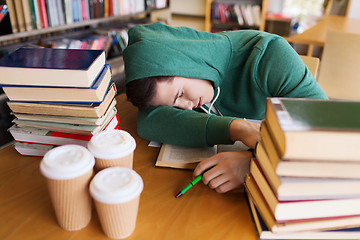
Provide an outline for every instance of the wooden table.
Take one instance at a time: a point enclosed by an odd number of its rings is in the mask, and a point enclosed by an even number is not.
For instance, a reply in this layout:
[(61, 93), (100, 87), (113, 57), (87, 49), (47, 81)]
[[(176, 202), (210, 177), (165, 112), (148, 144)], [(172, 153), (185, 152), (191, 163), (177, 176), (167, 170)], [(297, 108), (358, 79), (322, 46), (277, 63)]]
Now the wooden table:
[(316, 24), (303, 32), (304, 33), (297, 34), (286, 39), (290, 42), (298, 43), (303, 44), (307, 44), (309, 47), (307, 53), (308, 56), (312, 56), (314, 45), (320, 46), (324, 46), (326, 38), (327, 31), (331, 30), (343, 32), (356, 33), (360, 33), (360, 19), (354, 19), (342, 16), (332, 16), (330, 15), (325, 17)]
[[(136, 228), (134, 233), (128, 239), (152, 240), (169, 239), (217, 239), (221, 240), (228, 239), (240, 239), (253, 240), (257, 239), (255, 231), (243, 192), (235, 192), (224, 194), (218, 194), (200, 182), (177, 200), (174, 195), (184, 187), (191, 179), (192, 172), (183, 170), (160, 168), (153, 167), (159, 148), (148, 147), (148, 141), (141, 139), (136, 133), (136, 108), (126, 101), (126, 97), (122, 94), (117, 97), (118, 103), (117, 107), (120, 120), (120, 127), (130, 133), (136, 139), (137, 145), (134, 158), (134, 169), (142, 176), (144, 183), (144, 189), (141, 196)], [(4, 240), (11, 239), (47, 239), (108, 239), (102, 231), (95, 209), (91, 221), (87, 227), (81, 230), (72, 232), (63, 230), (57, 223), (47, 190), (44, 177), (40, 174), (39, 165), (41, 158), (37, 157), (23, 157), (14, 148), (10, 146), (0, 150), (0, 239)]]

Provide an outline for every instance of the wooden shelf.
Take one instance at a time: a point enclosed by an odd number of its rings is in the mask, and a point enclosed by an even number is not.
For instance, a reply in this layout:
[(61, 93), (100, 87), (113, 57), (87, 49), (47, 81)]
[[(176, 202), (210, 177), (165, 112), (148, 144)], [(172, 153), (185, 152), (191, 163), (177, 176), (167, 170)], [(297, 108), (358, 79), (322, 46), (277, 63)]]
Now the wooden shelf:
[(237, 4), (248, 4), (255, 5), (257, 2), (246, 0), (206, 0), (206, 4), (205, 9), (206, 13), (205, 18), (205, 31), (210, 32), (211, 32), (213, 28), (219, 29), (230, 30), (232, 30), (228, 28), (249, 29), (254, 29), (262, 31), (265, 31), (266, 15), (268, 7), (268, 0), (259, 0), (258, 2), (261, 8), (260, 17), (260, 24), (255, 26), (246, 24), (240, 24), (236, 22), (223, 22), (215, 20), (212, 19), (212, 3), (216, 3)]

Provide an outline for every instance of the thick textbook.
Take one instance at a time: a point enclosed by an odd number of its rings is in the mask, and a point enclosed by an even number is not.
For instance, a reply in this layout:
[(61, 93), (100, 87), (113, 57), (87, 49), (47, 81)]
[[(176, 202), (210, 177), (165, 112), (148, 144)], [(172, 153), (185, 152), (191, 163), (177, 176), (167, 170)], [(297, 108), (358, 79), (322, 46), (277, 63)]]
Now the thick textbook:
[(255, 180), (257, 188), (259, 188), (261, 193), (265, 198), (266, 202), (270, 209), (272, 214), (277, 222), (307, 221), (314, 220), (345, 217), (360, 217), (360, 197), (349, 198), (331, 199), (309, 200), (280, 201), (279, 201), (266, 180), (266, 178), (261, 178), (258, 176)]
[[(339, 219), (329, 220), (329, 222), (320, 221), (316, 222), (304, 222), (284, 224), (277, 224), (271, 217), (267, 216), (262, 216), (250, 194), (246, 195), (250, 211), (258, 236), (258, 240), (274, 240), (278, 239), (295, 240), (306, 240), (304, 239), (313, 240), (327, 240), (331, 239), (346, 240), (356, 240), (360, 239), (360, 227), (348, 227), (356, 224), (360, 219), (355, 217), (351, 219), (340, 219), (340, 221), (347, 221), (349, 224), (343, 224), (344, 226), (330, 230), (322, 230), (328, 228), (322, 224), (331, 225), (331, 222), (339, 221)], [(320, 226), (320, 230), (319, 228), (315, 226)]]
[(289, 177), (278, 177), (270, 164), (266, 162), (266, 158), (262, 158), (258, 153), (257, 158), (252, 159), (250, 163), (250, 172), (257, 182), (258, 183), (265, 183), (270, 185), (271, 189), (275, 194), (278, 200), (283, 201), (305, 200), (326, 199), (332, 199), (349, 198), (360, 197), (360, 179), (349, 179), (327, 178)]
[(263, 120), (260, 127), (261, 142), (259, 142), (256, 148), (256, 155), (261, 165), (266, 164), (271, 166), (265, 168), (268, 169), (274, 169), (277, 175), (283, 177), (305, 177), (328, 178), (360, 179), (360, 162), (353, 162), (333, 161), (325, 161), (309, 160), (305, 161), (301, 160), (287, 160), (281, 159), (278, 153), (273, 139), (268, 129), (266, 120)]
[[(81, 145), (87, 147), (88, 142), (92, 136), (88, 135), (74, 134), (70, 133), (53, 131), (45, 129), (30, 127), (18, 127), (14, 125), (9, 128), (9, 131), (14, 138), (16, 142), (30, 143), (34, 143), (46, 145), (59, 145), (72, 144)], [(110, 128), (106, 130), (111, 130)]]
[(87, 135), (93, 135), (100, 131), (102, 131), (109, 128), (111, 129), (115, 129), (117, 128), (119, 123), (119, 119), (117, 114), (114, 115), (114, 116), (109, 119), (106, 120), (104, 124), (99, 126), (95, 125), (81, 125), (71, 124), (59, 123), (45, 122), (31, 121), (15, 119), (13, 121), (17, 126), (22, 127), (32, 127), (56, 131), (71, 133)]
[(41, 157), (45, 155), (46, 153), (47, 152), (57, 146), (49, 145), (45, 145), (33, 143), (29, 143), (15, 142), (14, 147), (21, 155), (26, 156)]
[(332, 230), (334, 229), (359, 227), (360, 223), (360, 216), (341, 217), (335, 218), (313, 219), (308, 220), (304, 221), (297, 221), (281, 222), (277, 221), (263, 195), (257, 186), (257, 185), (251, 174), (248, 174), (245, 178), (245, 188), (249, 198), (255, 205), (266, 225), (267, 229), (274, 233), (289, 234), (295, 234), (306, 231)]
[(110, 86), (112, 78), (111, 73), (110, 65), (107, 64), (103, 66), (103, 69), (94, 82), (91, 87), (84, 88), (74, 87), (50, 87), (40, 86), (36, 87), (32, 86), (3, 86), (3, 89), (10, 101), (31, 102), (49, 102), (72, 103), (99, 103), (103, 101), (106, 94)]
[(237, 141), (232, 145), (216, 145), (212, 147), (192, 147), (178, 146), (167, 144), (162, 144), (159, 154), (156, 161), (155, 166), (161, 167), (165, 167), (187, 169), (195, 169), (195, 168), (199, 162), (214, 155), (219, 152), (232, 151), (237, 151), (246, 150), (249, 148), (241, 142)]
[(60, 116), (85, 117), (97, 118), (103, 116), (108, 109), (112, 102), (116, 104), (116, 100), (114, 98), (117, 92), (116, 88), (115, 83), (112, 83), (104, 99), (101, 103), (79, 104), (74, 104), (52, 103), (38, 103), (16, 102), (8, 101), (7, 103), (10, 108), (14, 113), (32, 114), (38, 114)]
[(105, 120), (107, 119), (109, 115), (114, 115), (117, 113), (117, 109), (115, 107), (116, 101), (113, 101), (104, 115), (98, 118), (82, 117), (63, 116), (57, 115), (51, 115), (33, 114), (13, 113), (17, 119), (24, 120), (35, 121), (50, 122), (65, 123), (83, 125), (103, 125)]
[(41, 48), (20, 48), (4, 58), (0, 59), (0, 73), (1, 77), (0, 81), (0, 85), (23, 85), (46, 86), (81, 87), (88, 87), (92, 86), (94, 81), (102, 70), (104, 65), (106, 64), (105, 50), (89, 50), (67, 49)]
[(360, 102), (350, 101), (341, 101), (310, 99), (268, 98), (267, 101), (265, 118), (268, 124), (269, 129), (275, 141), (280, 157), (284, 159), (292, 160), (296, 159), (307, 160), (348, 161), (360, 161), (360, 120)]

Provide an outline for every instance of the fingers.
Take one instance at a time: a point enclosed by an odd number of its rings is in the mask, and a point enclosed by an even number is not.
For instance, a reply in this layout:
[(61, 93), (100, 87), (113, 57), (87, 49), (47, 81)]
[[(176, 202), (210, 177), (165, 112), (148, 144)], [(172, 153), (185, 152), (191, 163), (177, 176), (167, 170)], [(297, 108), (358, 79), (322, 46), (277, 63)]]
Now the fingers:
[(200, 163), (198, 165), (194, 171), (194, 176), (198, 176), (199, 174), (203, 173), (202, 181), (206, 185), (218, 192), (223, 193), (240, 187), (243, 183), (244, 177), (249, 170), (249, 161), (251, 157), (251, 153), (247, 151), (241, 151), (237, 152), (225, 152), (217, 154), (212, 157), (207, 159)]
[(214, 178), (211, 178), (207, 185), (212, 189), (219, 193), (224, 193), (229, 191), (240, 187), (243, 182), (238, 179), (234, 178), (229, 175), (225, 174), (221, 174)]
[(202, 161), (198, 164), (194, 170), (193, 175), (195, 177), (203, 173), (207, 170), (213, 167), (218, 164), (221, 160), (218, 155), (220, 154), (217, 154), (213, 156)]

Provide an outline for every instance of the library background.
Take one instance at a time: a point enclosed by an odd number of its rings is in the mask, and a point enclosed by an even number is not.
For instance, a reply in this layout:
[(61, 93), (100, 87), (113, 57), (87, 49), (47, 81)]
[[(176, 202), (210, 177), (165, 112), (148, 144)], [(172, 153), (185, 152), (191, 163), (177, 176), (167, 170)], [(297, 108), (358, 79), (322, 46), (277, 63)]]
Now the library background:
[[(134, 0), (63, 0), (59, 1), (51, 0), (0, 0), (0, 59), (21, 47), (69, 48), (74, 49), (102, 49), (106, 51), (107, 61), (112, 67), (112, 77), (116, 85), (117, 94), (124, 92), (124, 79), (122, 53), (127, 43), (127, 31), (132, 25), (160, 21), (173, 26), (186, 26), (202, 31), (214, 32), (244, 29), (253, 29), (278, 34), (289, 40), (296, 51), (301, 55), (309, 55), (309, 48), (311, 48), (311, 55), (321, 59), (324, 47), (320, 44), (314, 46), (301, 42), (291, 41), (292, 37), (305, 31), (329, 15), (343, 16), (347, 18), (360, 18), (360, 0), (306, 0), (302, 1), (290, 0)], [(12, 125), (13, 117), (6, 103), (7, 97), (0, 88), (0, 146), (4, 146), (13, 140), (7, 129)]]

